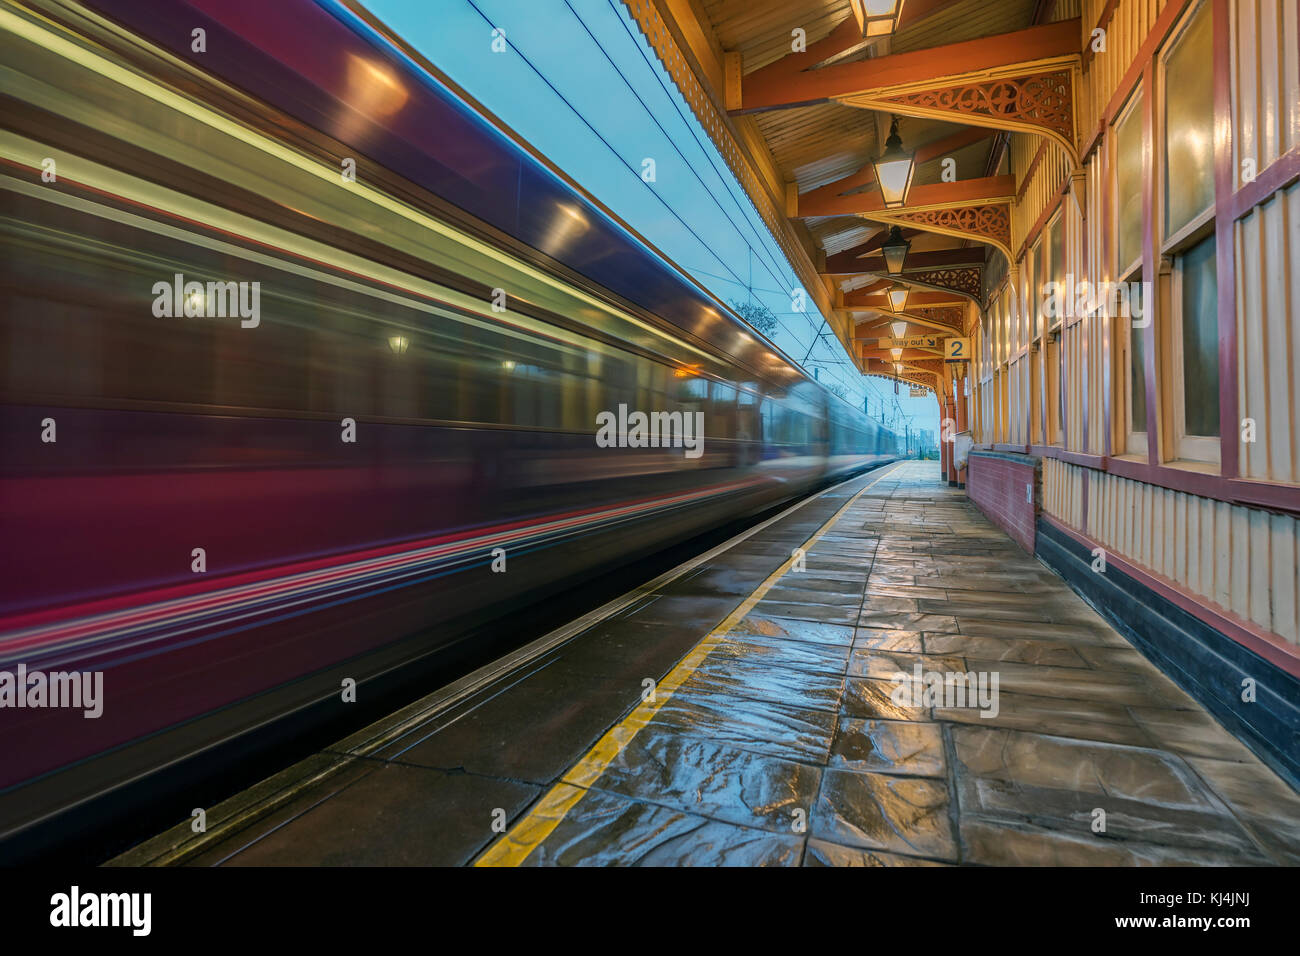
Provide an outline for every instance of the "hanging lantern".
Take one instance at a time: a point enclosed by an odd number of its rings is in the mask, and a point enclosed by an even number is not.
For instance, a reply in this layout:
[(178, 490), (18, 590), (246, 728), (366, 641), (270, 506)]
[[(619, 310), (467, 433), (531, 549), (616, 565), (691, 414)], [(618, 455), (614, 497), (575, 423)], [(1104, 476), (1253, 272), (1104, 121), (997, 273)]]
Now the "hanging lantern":
[(890, 134), (887, 140), (885, 150), (879, 159), (874, 162), (875, 176), (881, 191), (884, 208), (896, 208), (904, 205), (912, 181), (914, 170), (914, 154), (904, 151), (898, 131), (898, 124), (896, 116), (892, 121)]
[(899, 283), (895, 283), (888, 291), (887, 294), (891, 309), (896, 313), (905, 312), (909, 291), (908, 287)]
[(887, 270), (890, 275), (898, 275), (902, 273), (904, 262), (910, 247), (911, 241), (902, 237), (900, 227), (895, 225), (890, 228), (889, 238), (880, 246)]
[(872, 38), (888, 36), (895, 32), (905, 0), (850, 0), (851, 8), (863, 38)]
[(900, 360), (902, 355), (902, 351), (903, 351), (901, 347), (895, 347), (890, 349), (891, 354), (891, 358), (896, 362)]
[(905, 336), (908, 323), (903, 320), (895, 320), (890, 323), (891, 330), (895, 339), (899, 339)]

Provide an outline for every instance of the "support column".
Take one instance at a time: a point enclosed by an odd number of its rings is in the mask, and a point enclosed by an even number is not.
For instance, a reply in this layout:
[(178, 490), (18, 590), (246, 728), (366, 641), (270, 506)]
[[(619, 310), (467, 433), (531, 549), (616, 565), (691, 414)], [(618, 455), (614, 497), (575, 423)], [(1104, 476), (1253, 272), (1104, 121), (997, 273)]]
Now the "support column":
[[(967, 400), (965, 396), (967, 373), (970, 363), (964, 363), (959, 366), (961, 371), (955, 374), (954, 381), (954, 397), (956, 430), (959, 434), (969, 428), (968, 419)], [(954, 470), (957, 488), (965, 488), (965, 474), (956, 472), (954, 460)]]
[[(957, 482), (957, 476), (955, 460), (955, 442), (944, 443), (948, 450), (946, 475), (947, 481), (950, 486), (956, 486)], [(946, 402), (944, 410), (944, 418), (955, 420), (955, 408), (953, 402), (950, 400)]]
[(943, 422), (946, 405), (944, 399), (940, 396), (936, 396), (940, 414), (939, 431), (938, 435), (939, 439), (941, 478), (951, 481), (952, 471), (952, 457), (950, 443), (943, 440)]

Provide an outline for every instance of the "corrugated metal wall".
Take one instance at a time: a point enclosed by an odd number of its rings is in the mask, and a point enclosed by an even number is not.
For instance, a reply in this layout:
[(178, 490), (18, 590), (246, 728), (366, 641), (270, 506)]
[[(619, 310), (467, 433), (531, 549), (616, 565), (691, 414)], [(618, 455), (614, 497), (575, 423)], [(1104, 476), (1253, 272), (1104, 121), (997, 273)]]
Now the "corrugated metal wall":
[(1297, 29), (1298, 4), (1293, 0), (1235, 0), (1233, 7), (1235, 49), (1233, 86), (1234, 98), (1234, 140), (1237, 157), (1238, 188), (1245, 183), (1248, 170), (1241, 161), (1251, 159), (1257, 172), (1300, 143), (1300, 89), (1297, 78)]
[[(1043, 511), (1100, 543), (1104, 548), (1218, 607), (1279, 636), (1294, 645), (1300, 645), (1300, 613), (1296, 596), (1300, 588), (1300, 522), (1293, 518), (1155, 486), (1048, 458), (1043, 464)], [(1087, 495), (1087, 528), (1083, 527), (1082, 484), (1084, 470), (1089, 471)]]
[(1300, 185), (1294, 185), (1261, 204), (1236, 224), (1239, 412), (1243, 419), (1255, 420), (1254, 441), (1243, 442), (1239, 469), (1243, 477), (1281, 482), (1300, 482), (1300, 371), (1300, 331), (1294, 319), (1300, 300)]
[[(1088, 64), (1082, 96), (1077, 104), (1079, 112), (1077, 128), (1082, 139), (1088, 140), (1101, 121), (1110, 100), (1132, 64), (1144, 40), (1168, 0), (1119, 0), (1106, 31), (1106, 53), (1093, 56)], [(1082, 14), (1083, 45), (1091, 44), (1092, 32), (1106, 8), (1108, 0), (1084, 0)]]
[[(1239, 412), (1256, 423), (1256, 441), (1241, 444), (1240, 473), (1246, 478), (1293, 483), (1300, 482), (1300, 391), (1296, 369), (1300, 362), (1300, 332), (1294, 319), (1300, 302), (1300, 187), (1293, 186), (1261, 203), (1236, 223), (1237, 308)], [(1234, 135), (1238, 189), (1300, 143), (1300, 66), (1297, 62), (1298, 6), (1294, 0), (1238, 0), (1234, 5)]]

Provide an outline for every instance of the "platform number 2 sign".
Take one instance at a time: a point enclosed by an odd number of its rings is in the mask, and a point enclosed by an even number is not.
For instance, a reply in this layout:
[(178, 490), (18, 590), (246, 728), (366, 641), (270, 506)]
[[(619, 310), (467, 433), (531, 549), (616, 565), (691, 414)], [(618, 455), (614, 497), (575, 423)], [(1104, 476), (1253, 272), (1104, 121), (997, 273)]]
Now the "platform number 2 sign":
[(969, 361), (970, 351), (970, 339), (965, 337), (950, 337), (945, 340), (945, 362), (964, 362)]

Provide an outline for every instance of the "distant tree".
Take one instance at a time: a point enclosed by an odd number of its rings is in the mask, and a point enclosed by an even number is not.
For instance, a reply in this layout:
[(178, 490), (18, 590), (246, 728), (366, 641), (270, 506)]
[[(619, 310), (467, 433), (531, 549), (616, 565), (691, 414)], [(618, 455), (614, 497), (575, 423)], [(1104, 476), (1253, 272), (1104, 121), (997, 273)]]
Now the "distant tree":
[(843, 400), (848, 401), (848, 395), (846, 387), (839, 383), (821, 382), (826, 388)]
[(768, 308), (759, 302), (741, 303), (732, 301), (731, 305), (735, 310), (745, 321), (762, 334), (770, 337), (776, 330), (778, 326), (778, 320), (775, 314)]

